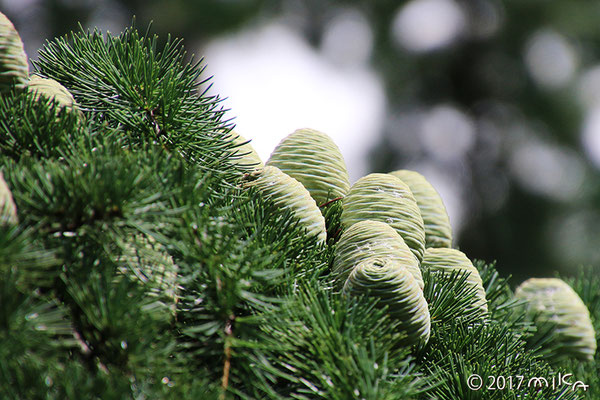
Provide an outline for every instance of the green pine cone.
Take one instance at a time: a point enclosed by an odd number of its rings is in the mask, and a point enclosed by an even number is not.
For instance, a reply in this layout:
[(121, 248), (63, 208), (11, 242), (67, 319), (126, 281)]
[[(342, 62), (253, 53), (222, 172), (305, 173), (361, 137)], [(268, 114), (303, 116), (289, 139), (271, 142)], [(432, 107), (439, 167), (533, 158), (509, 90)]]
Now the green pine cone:
[(342, 154), (337, 146), (328, 135), (311, 129), (299, 129), (282, 140), (274, 150), (266, 164), (277, 167), (282, 171), (303, 184), (318, 205), (322, 205), (332, 199), (344, 196), (348, 191), (350, 186), (348, 174)]
[(249, 141), (242, 136), (232, 131), (231, 133), (234, 137), (232, 141), (235, 144), (239, 146), (234, 149), (234, 154), (236, 158), (233, 160), (236, 165), (245, 170), (253, 170), (260, 169), (264, 167), (264, 165), (258, 154), (252, 146)]
[(29, 68), (27, 56), (24, 50), (23, 43), (13, 24), (4, 14), (0, 12), (0, 95), (6, 93), (15, 87), (21, 89), (25, 88), (28, 80), (29, 72)]
[(390, 173), (399, 178), (410, 187), (419, 207), (424, 224), (425, 230), (426, 248), (435, 247), (451, 248), (452, 244), (452, 232), (449, 218), (444, 204), (439, 194), (435, 189), (425, 178), (425, 177), (417, 172), (408, 170), (398, 170)]
[(549, 357), (553, 358), (576, 358), (582, 360), (593, 360), (597, 348), (596, 335), (590, 317), (589, 311), (579, 296), (567, 283), (557, 278), (531, 278), (522, 283), (515, 291), (515, 298), (525, 301), (529, 317), (542, 329), (550, 324), (556, 336), (556, 343), (555, 353)]
[(256, 187), (267, 198), (274, 202), (277, 207), (286, 210), (290, 210), (295, 217), (299, 220), (300, 225), (305, 227), (309, 235), (313, 235), (317, 237), (320, 242), (325, 242), (327, 236), (325, 224), (325, 220), (318, 207), (315, 201), (301, 183), (283, 172), (276, 167), (272, 166), (265, 166), (265, 167), (248, 175), (245, 187)]
[(178, 267), (173, 260), (164, 247), (158, 243), (151, 237), (143, 235), (137, 235), (122, 245), (123, 253), (119, 259), (119, 272), (125, 276), (138, 281), (149, 288), (149, 295), (162, 302), (174, 315), (178, 299), (178, 286), (177, 282), (178, 272)]
[(407, 335), (405, 345), (418, 345), (427, 343), (429, 339), (431, 326), (428, 305), (421, 290), (410, 272), (396, 260), (372, 258), (358, 264), (349, 275), (342, 292), (351, 295), (365, 295), (378, 298), (380, 306), (387, 306), (390, 317), (401, 322), (400, 329)]
[(0, 173), (0, 226), (13, 225), (18, 224), (17, 210), (13, 199), (12, 194), (5, 181), (3, 177), (2, 173)]
[(420, 263), (425, 250), (425, 233), (423, 221), (416, 201), (409, 187), (397, 177), (388, 174), (374, 173), (361, 178), (351, 187), (349, 192), (343, 200), (341, 221), (343, 228), (348, 228), (358, 222), (365, 220), (373, 220), (387, 223), (399, 233)]
[(421, 290), (424, 285), (418, 261), (400, 235), (388, 224), (378, 221), (365, 220), (358, 222), (343, 232), (336, 246), (332, 270), (339, 285), (343, 284), (354, 267), (364, 261), (374, 258), (388, 258), (400, 264), (410, 272)]
[(70, 110), (74, 109), (77, 110), (78, 108), (74, 98), (70, 92), (61, 84), (53, 79), (41, 77), (33, 74), (29, 80), (28, 90), (34, 94), (36, 99), (38, 99), (42, 96), (49, 99), (54, 99), (61, 107), (65, 107)]
[(468, 287), (475, 288), (476, 294), (472, 307), (479, 309), (482, 315), (488, 314), (486, 294), (480, 274), (466, 255), (462, 252), (456, 249), (440, 248), (428, 248), (425, 253), (421, 266), (422, 269), (428, 268), (434, 273), (444, 273), (449, 274), (455, 271), (465, 271), (469, 273), (467, 280)]

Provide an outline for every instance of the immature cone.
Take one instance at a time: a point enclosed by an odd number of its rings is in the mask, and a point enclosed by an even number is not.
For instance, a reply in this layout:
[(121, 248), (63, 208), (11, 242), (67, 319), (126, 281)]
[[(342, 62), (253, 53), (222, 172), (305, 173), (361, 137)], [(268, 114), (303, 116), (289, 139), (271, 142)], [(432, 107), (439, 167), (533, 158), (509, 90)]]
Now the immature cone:
[(276, 167), (272, 166), (267, 166), (262, 169), (249, 174), (245, 186), (248, 187), (255, 187), (267, 198), (274, 202), (274, 204), (284, 210), (289, 210), (299, 221), (300, 226), (305, 227), (309, 235), (315, 235), (321, 243), (326, 241), (326, 235), (325, 220), (313, 198), (300, 182), (284, 173)]
[(33, 74), (29, 80), (28, 89), (29, 91), (34, 93), (36, 99), (42, 97), (55, 100), (61, 108), (66, 107), (70, 110), (77, 109), (77, 105), (73, 96), (63, 85), (53, 79), (41, 77)]
[(0, 96), (15, 88), (23, 89), (27, 83), (29, 72), (28, 60), (24, 50), (23, 43), (13, 24), (5, 15), (0, 12)]
[(137, 235), (127, 242), (123, 244), (123, 253), (119, 260), (120, 267), (119, 270), (122, 274), (132, 279), (137, 280), (148, 287), (150, 296), (155, 297), (166, 305), (174, 314), (178, 300), (178, 287), (177, 283), (178, 267), (173, 260), (164, 247), (158, 243), (151, 237), (143, 235)]
[(233, 140), (234, 145), (235, 144), (239, 146), (234, 149), (235, 158), (233, 162), (240, 167), (246, 170), (251, 170), (260, 169), (264, 167), (264, 165), (258, 154), (255, 150), (251, 145), (249, 141), (242, 136), (234, 132), (230, 132), (235, 136)]
[(484, 316), (488, 311), (486, 294), (480, 274), (466, 255), (462, 252), (456, 249), (440, 248), (428, 248), (425, 253), (421, 266), (422, 269), (430, 269), (434, 274), (439, 273), (450, 274), (454, 271), (466, 272), (468, 275), (466, 281), (468, 288), (474, 288), (476, 293), (474, 302), (471, 307), (479, 309), (480, 313)]
[(450, 248), (452, 245), (452, 231), (448, 215), (444, 204), (439, 194), (435, 189), (425, 178), (425, 177), (417, 172), (408, 170), (398, 170), (390, 173), (390, 174), (399, 178), (409, 186), (414, 196), (419, 207), (424, 224), (425, 232), (426, 248), (433, 247), (441, 247)]
[(405, 345), (418, 345), (427, 343), (430, 335), (430, 316), (427, 303), (421, 290), (410, 273), (399, 262), (389, 259), (380, 259), (374, 258), (359, 263), (351, 272), (343, 288), (343, 292), (350, 295), (365, 295), (378, 298), (380, 306), (387, 306), (390, 317), (401, 322), (400, 329), (407, 335)]
[(358, 222), (343, 232), (336, 246), (332, 270), (336, 277), (336, 281), (343, 284), (354, 267), (364, 261), (375, 258), (388, 258), (402, 266), (412, 275), (419, 288), (423, 289), (424, 285), (418, 261), (400, 235), (391, 227), (384, 222), (367, 220)]
[(318, 205), (321, 205), (332, 199), (344, 196), (348, 191), (350, 186), (348, 174), (343, 157), (338, 147), (328, 135), (312, 129), (299, 129), (289, 135), (280, 142), (271, 155), (266, 165), (278, 167), (282, 171), (303, 184)]
[(419, 262), (421, 262), (425, 248), (425, 234), (423, 221), (416, 201), (409, 187), (397, 177), (388, 174), (374, 173), (361, 178), (352, 186), (342, 202), (342, 209), (341, 222), (343, 227), (347, 228), (358, 222), (366, 220), (373, 220), (387, 223), (400, 234)]
[(11, 192), (8, 187), (3, 177), (2, 173), (0, 173), (0, 226), (14, 225), (18, 224), (17, 210)]
[(566, 283), (560, 279), (554, 278), (531, 278), (522, 283), (515, 291), (515, 298), (525, 300), (528, 314), (541, 329), (548, 326), (552, 326), (557, 338), (557, 351), (551, 356), (558, 358), (575, 358), (583, 360), (592, 360), (597, 348), (594, 329), (590, 317), (589, 311), (577, 293)]

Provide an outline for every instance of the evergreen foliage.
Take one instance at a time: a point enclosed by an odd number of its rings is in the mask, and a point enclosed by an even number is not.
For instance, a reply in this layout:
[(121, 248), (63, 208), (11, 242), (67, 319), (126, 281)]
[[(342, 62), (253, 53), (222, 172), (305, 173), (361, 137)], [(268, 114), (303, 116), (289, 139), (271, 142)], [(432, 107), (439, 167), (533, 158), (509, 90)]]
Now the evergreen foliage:
[[(231, 128), (217, 97), (210, 97), (198, 87), (203, 78), (200, 62), (186, 63), (180, 40), (169, 41), (163, 49), (157, 49), (157, 41), (130, 28), (118, 36), (85, 31), (46, 43), (35, 66), (37, 74), (57, 80), (72, 93), (82, 113), (70, 113), (50, 99), (36, 99), (31, 92), (14, 90), (0, 98), (0, 169), (14, 197), (20, 224), (0, 226), (0, 380), (0, 397), (8, 399), (359, 399), (592, 399), (600, 397), (599, 356), (593, 362), (549, 364), (543, 357), (538, 343), (531, 345), (535, 327), (526, 321), (506, 279), (499, 276), (493, 265), (475, 261), (485, 287), (489, 313), (483, 316), (469, 307), (476, 294), (461, 271), (436, 276), (423, 270), (424, 294), (431, 316), (431, 337), (426, 345), (410, 349), (387, 308), (369, 296), (347, 297), (334, 287), (331, 269), (336, 243), (341, 231), (341, 201), (334, 199), (321, 207), (327, 226), (327, 244), (308, 234), (293, 214), (254, 189), (243, 188), (244, 170), (236, 166)], [(489, 376), (522, 377), (551, 377), (565, 372), (591, 386), (586, 392), (568, 387), (487, 389)], [(600, 278), (587, 272), (569, 282), (590, 310), (596, 331), (600, 333)], [(475, 372), (482, 377), (484, 385), (479, 391), (468, 388), (466, 379)], [(552, 341), (551, 331), (542, 341)]]

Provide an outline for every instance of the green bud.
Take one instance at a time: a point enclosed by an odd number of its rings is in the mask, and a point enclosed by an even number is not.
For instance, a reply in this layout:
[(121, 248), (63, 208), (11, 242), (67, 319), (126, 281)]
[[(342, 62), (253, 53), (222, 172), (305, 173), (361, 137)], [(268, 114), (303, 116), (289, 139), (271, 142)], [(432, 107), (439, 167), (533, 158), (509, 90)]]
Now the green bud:
[(410, 272), (396, 260), (372, 258), (358, 264), (349, 275), (342, 292), (351, 296), (364, 295), (377, 298), (379, 306), (387, 306), (387, 311), (392, 319), (400, 321), (400, 330), (406, 334), (406, 345), (418, 345), (425, 344), (429, 340), (431, 327), (429, 309), (422, 291)]
[(375, 221), (366, 220), (358, 222), (343, 232), (336, 246), (332, 270), (336, 277), (336, 282), (343, 284), (354, 267), (360, 263), (369, 259), (376, 258), (380, 259), (387, 258), (399, 263), (411, 273), (419, 288), (423, 289), (423, 281), (418, 261), (400, 235), (386, 223)]
[(61, 107), (67, 107), (68, 110), (77, 109), (77, 105), (73, 96), (63, 85), (53, 79), (41, 77), (33, 74), (29, 80), (28, 90), (33, 93), (36, 99), (43, 97), (49, 99), (54, 99)]
[(434, 274), (439, 273), (450, 274), (454, 271), (464, 271), (468, 273), (466, 281), (468, 287), (474, 289), (476, 294), (472, 307), (479, 309), (482, 315), (488, 314), (486, 294), (480, 274), (466, 255), (462, 252), (456, 249), (440, 248), (428, 248), (425, 253), (421, 266), (422, 269), (430, 269)]
[(343, 157), (338, 147), (328, 135), (311, 129), (299, 129), (282, 140), (275, 149), (266, 164), (277, 167), (282, 171), (303, 184), (318, 205), (321, 205), (332, 199), (344, 196), (348, 191), (350, 186), (348, 174)]
[(341, 223), (344, 228), (348, 228), (358, 222), (366, 220), (380, 221), (388, 224), (397, 231), (416, 257), (419, 263), (422, 259), (425, 248), (425, 234), (423, 221), (416, 201), (409, 187), (397, 177), (388, 174), (374, 173), (361, 178), (351, 187), (349, 192), (343, 200), (342, 207)]
[(426, 180), (424, 176), (414, 171), (404, 170), (399, 170), (389, 173), (399, 178), (410, 187), (418, 205), (423, 219), (425, 231), (426, 248), (433, 247), (441, 247), (450, 248), (452, 245), (452, 232), (449, 218), (444, 204), (439, 194), (431, 184)]
[(234, 149), (234, 157), (233, 162), (238, 166), (246, 170), (253, 170), (260, 169), (264, 167), (264, 165), (258, 154), (254, 149), (248, 140), (247, 140), (242, 136), (232, 131), (231, 134), (234, 135), (233, 143), (239, 146)]
[(0, 226), (13, 225), (18, 224), (17, 210), (13, 199), (12, 194), (7, 185), (3, 177), (2, 173), (0, 173)]
[(556, 335), (556, 340), (546, 345), (554, 346), (550, 358), (576, 358), (582, 360), (593, 360), (597, 345), (595, 331), (591, 321), (589, 311), (579, 296), (567, 283), (557, 278), (531, 278), (522, 283), (515, 291), (515, 297), (524, 301), (530, 319), (542, 330), (550, 327)]
[(278, 207), (284, 210), (289, 210), (299, 221), (300, 226), (305, 227), (309, 235), (313, 235), (317, 237), (320, 242), (326, 242), (326, 233), (325, 220), (316, 203), (309, 193), (300, 182), (284, 173), (276, 167), (272, 166), (267, 166), (247, 175), (246, 187), (256, 187), (264, 196), (272, 201)]
[(29, 68), (27, 56), (24, 50), (23, 43), (13, 24), (5, 15), (0, 12), (0, 95), (6, 93), (14, 88), (24, 89), (27, 83), (29, 72)]

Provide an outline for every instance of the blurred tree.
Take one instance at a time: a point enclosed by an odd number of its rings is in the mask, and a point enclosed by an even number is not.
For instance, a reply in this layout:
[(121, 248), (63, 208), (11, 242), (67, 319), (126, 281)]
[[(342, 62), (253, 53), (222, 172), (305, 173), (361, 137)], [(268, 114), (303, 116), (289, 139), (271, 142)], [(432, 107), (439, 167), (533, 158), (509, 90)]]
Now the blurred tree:
[(595, 2), (579, 0), (545, 2), (538, 0), (415, 0), (407, 1), (309, 0), (302, 3), (289, 0), (190, 0), (156, 1), (126, 0), (80, 1), (56, 0), (24, 2), (1, 0), (3, 11), (24, 30), (33, 17), (44, 23), (49, 38), (69, 32), (80, 20), (84, 27), (98, 25), (94, 18), (108, 9), (120, 9), (126, 24), (134, 14), (141, 28), (153, 20), (153, 28), (164, 40), (168, 33), (191, 40), (203, 41), (253, 22), (287, 13), (301, 13), (299, 28), (314, 47), (321, 47), (325, 29), (338, 12), (351, 9), (365, 16), (374, 35), (371, 62), (385, 84), (389, 110), (381, 144), (372, 150), (372, 170), (385, 171), (401, 168), (416, 168), (433, 180), (442, 181), (457, 201), (453, 205), (459, 230), (455, 244), (472, 257), (498, 261), (499, 270), (517, 275), (516, 283), (524, 276), (549, 275), (555, 270), (567, 271), (579, 264), (599, 264), (600, 252), (595, 239), (600, 236), (600, 191), (598, 167), (600, 163), (600, 128), (593, 124), (600, 82), (593, 69), (600, 50), (600, 6)]
[[(578, 74), (593, 65), (600, 41), (600, 32), (595, 22), (600, 12), (596, 3), (581, 1), (576, 6), (571, 2), (508, 1), (502, 2), (484, 0), (463, 2), (415, 0), (405, 5), (400, 14), (420, 3), (451, 4), (461, 12), (464, 19), (461, 31), (453, 40), (438, 48), (413, 51), (398, 46), (390, 36), (389, 27), (398, 24), (399, 14), (394, 3), (382, 2), (369, 13), (376, 28), (375, 63), (385, 78), (391, 109), (405, 114), (447, 103), (466, 114), (475, 124), (474, 141), (465, 156), (452, 161), (436, 159), (423, 143), (403, 149), (394, 138), (402, 128), (391, 122), (385, 132), (384, 141), (374, 152), (374, 169), (388, 170), (409, 165), (430, 165), (434, 170), (445, 171), (463, 185), (462, 201), (469, 214), (457, 244), (473, 257), (500, 260), (499, 268), (521, 277), (528, 275), (549, 275), (555, 270), (567, 270), (578, 264), (598, 262), (594, 237), (598, 237), (593, 219), (598, 213), (598, 172), (583, 152), (580, 135), (585, 110), (577, 96)], [(457, 136), (450, 124), (444, 127), (444, 135)], [(585, 209), (591, 218), (570, 218)]]

